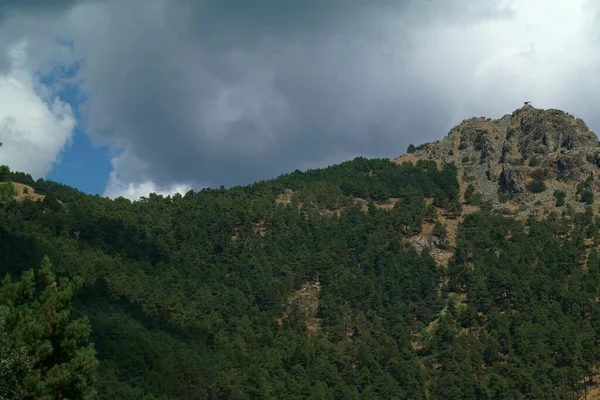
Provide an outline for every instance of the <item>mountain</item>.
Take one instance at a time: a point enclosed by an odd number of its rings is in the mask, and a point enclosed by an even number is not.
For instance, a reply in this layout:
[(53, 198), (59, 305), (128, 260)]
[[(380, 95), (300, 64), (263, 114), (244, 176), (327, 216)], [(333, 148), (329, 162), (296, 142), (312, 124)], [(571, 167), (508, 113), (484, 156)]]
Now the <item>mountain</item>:
[(518, 209), (520, 214), (556, 212), (554, 191), (565, 192), (565, 201), (582, 210), (581, 194), (585, 191), (595, 193), (599, 187), (598, 176), (600, 172), (600, 143), (596, 135), (590, 131), (584, 121), (565, 112), (553, 109), (545, 110), (537, 109), (526, 103), (522, 108), (497, 120), (482, 117), (469, 119), (456, 126), (440, 141), (421, 145), (410, 154), (398, 157), (394, 161), (398, 163), (430, 159), (438, 162), (452, 162), (458, 166), (461, 191), (464, 195), (469, 184), (473, 185), (483, 201), (490, 201), (496, 209), (506, 208), (510, 210)]
[[(86, 195), (64, 185), (4, 170), (2, 181), (19, 182), (17, 196), (0, 207), (0, 272), (15, 277), (49, 259), (58, 277), (82, 277), (83, 285), (73, 300), (71, 319), (88, 318), (99, 365), (96, 388), (99, 399), (250, 399), (427, 399), (582, 398), (596, 390), (600, 325), (600, 219), (597, 215), (598, 140), (583, 122), (559, 110), (539, 110), (528, 105), (497, 120), (478, 118), (465, 120), (440, 141), (409, 148), (410, 152), (393, 160), (359, 158), (322, 169), (295, 172), (242, 187), (211, 189), (165, 197), (153, 194), (136, 202)], [(0, 319), (0, 336), (9, 334), (8, 348), (27, 349), (29, 344)], [(19, 292), (7, 289), (0, 293), (0, 315), (18, 316), (9, 298)], [(34, 364), (29, 357), (30, 369), (52, 366)]]

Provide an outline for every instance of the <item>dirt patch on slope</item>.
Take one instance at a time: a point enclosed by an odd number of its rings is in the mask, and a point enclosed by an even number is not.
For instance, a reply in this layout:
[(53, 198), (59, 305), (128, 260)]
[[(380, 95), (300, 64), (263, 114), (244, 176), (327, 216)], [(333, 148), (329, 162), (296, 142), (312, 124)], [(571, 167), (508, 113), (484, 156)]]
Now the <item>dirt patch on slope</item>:
[(291, 203), (293, 192), (291, 189), (285, 189), (284, 192), (278, 195), (275, 200), (276, 204), (278, 204), (287, 205)]
[(16, 200), (19, 201), (31, 200), (32, 201), (43, 201), (46, 196), (39, 194), (35, 193), (35, 190), (30, 186), (24, 184), (12, 182), (16, 192)]
[(584, 392), (578, 396), (578, 399), (583, 400), (600, 400), (600, 370), (596, 367), (593, 371), (591, 378), (587, 377), (585, 379), (585, 383), (586, 387), (581, 389), (580, 392)]
[(319, 295), (321, 288), (321, 283), (318, 281), (314, 282), (309, 282), (303, 285), (289, 296), (285, 308), (285, 312), (277, 321), (279, 326), (282, 327), (283, 321), (287, 318), (294, 307), (297, 307), (299, 311), (305, 315), (305, 320), (308, 331), (313, 333), (319, 330), (320, 326), (320, 319), (316, 317), (318, 306)]

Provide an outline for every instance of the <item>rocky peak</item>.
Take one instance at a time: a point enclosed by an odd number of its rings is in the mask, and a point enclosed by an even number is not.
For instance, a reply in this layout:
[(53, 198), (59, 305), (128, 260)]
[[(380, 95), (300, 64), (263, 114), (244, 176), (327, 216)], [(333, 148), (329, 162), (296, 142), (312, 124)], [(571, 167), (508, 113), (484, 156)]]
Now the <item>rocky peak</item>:
[(512, 113), (510, 118), (511, 126), (515, 126), (509, 132), (511, 136), (515, 134), (519, 144), (519, 149), (522, 154), (528, 156), (535, 154), (547, 155), (562, 150), (574, 150), (585, 149), (598, 146), (598, 139), (594, 133), (590, 131), (584, 121), (560, 110), (553, 109), (545, 110), (537, 109), (530, 106), (526, 106)]
[[(526, 211), (543, 206), (551, 208), (554, 203), (554, 191), (559, 190), (567, 193), (567, 200), (577, 208), (586, 206), (579, 200), (583, 191), (596, 192), (600, 187), (598, 178), (600, 174), (600, 143), (597, 136), (591, 132), (583, 120), (563, 111), (555, 109), (539, 109), (527, 104), (511, 113), (495, 120), (483, 117), (466, 119), (452, 129), (442, 140), (419, 146), (414, 153), (397, 158), (396, 162), (432, 159), (438, 162), (454, 162), (458, 166), (461, 184), (466, 187), (471, 183), (481, 195), (482, 200), (491, 202), (498, 208), (511, 205)], [(595, 203), (600, 203), (599, 197)]]

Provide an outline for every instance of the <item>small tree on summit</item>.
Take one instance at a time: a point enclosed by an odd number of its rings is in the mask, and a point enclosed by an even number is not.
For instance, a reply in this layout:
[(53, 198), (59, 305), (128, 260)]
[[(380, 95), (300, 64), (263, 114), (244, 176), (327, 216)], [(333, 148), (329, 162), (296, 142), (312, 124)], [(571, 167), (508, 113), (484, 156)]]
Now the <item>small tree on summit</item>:
[(416, 149), (414, 145), (415, 144), (410, 144), (407, 149), (407, 152), (408, 154), (413, 153), (417, 150)]

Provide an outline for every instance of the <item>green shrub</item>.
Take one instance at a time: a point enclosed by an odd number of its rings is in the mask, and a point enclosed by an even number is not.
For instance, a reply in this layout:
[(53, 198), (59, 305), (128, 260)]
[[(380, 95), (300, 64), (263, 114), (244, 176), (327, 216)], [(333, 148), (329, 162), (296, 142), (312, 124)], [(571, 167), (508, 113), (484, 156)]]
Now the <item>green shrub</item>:
[(528, 165), (531, 167), (535, 167), (539, 165), (539, 159), (534, 154), (529, 160)]
[(530, 192), (535, 193), (540, 193), (546, 190), (546, 186), (544, 182), (540, 180), (532, 180), (527, 187)]
[(504, 144), (503, 145), (500, 160), (499, 159), (500, 163), (505, 163), (506, 161), (506, 154), (508, 154), (510, 150), (506, 143)]
[(441, 240), (441, 244), (443, 248), (444, 244), (444, 243), (447, 236), (447, 230), (444, 224), (439, 221), (437, 221), (432, 232), (432, 235), (437, 238)]
[(472, 205), (479, 205), (481, 202), (481, 194), (477, 193), (473, 184), (469, 184), (466, 189), (465, 192), (464, 196), (465, 200), (466, 203)]
[(539, 181), (543, 181), (546, 177), (546, 171), (542, 169), (538, 168), (530, 173), (530, 177), (535, 180)]
[(555, 205), (557, 207), (561, 207), (565, 205), (565, 201), (566, 193), (563, 191), (559, 190), (555, 190), (553, 194), (556, 200)]
[(586, 190), (582, 192), (580, 201), (587, 204), (593, 204), (594, 200), (594, 196), (592, 191), (588, 190)]
[(438, 215), (436, 207), (432, 204), (430, 204), (426, 207), (425, 211), (424, 218), (430, 222), (432, 222), (439, 217), (438, 216)]

